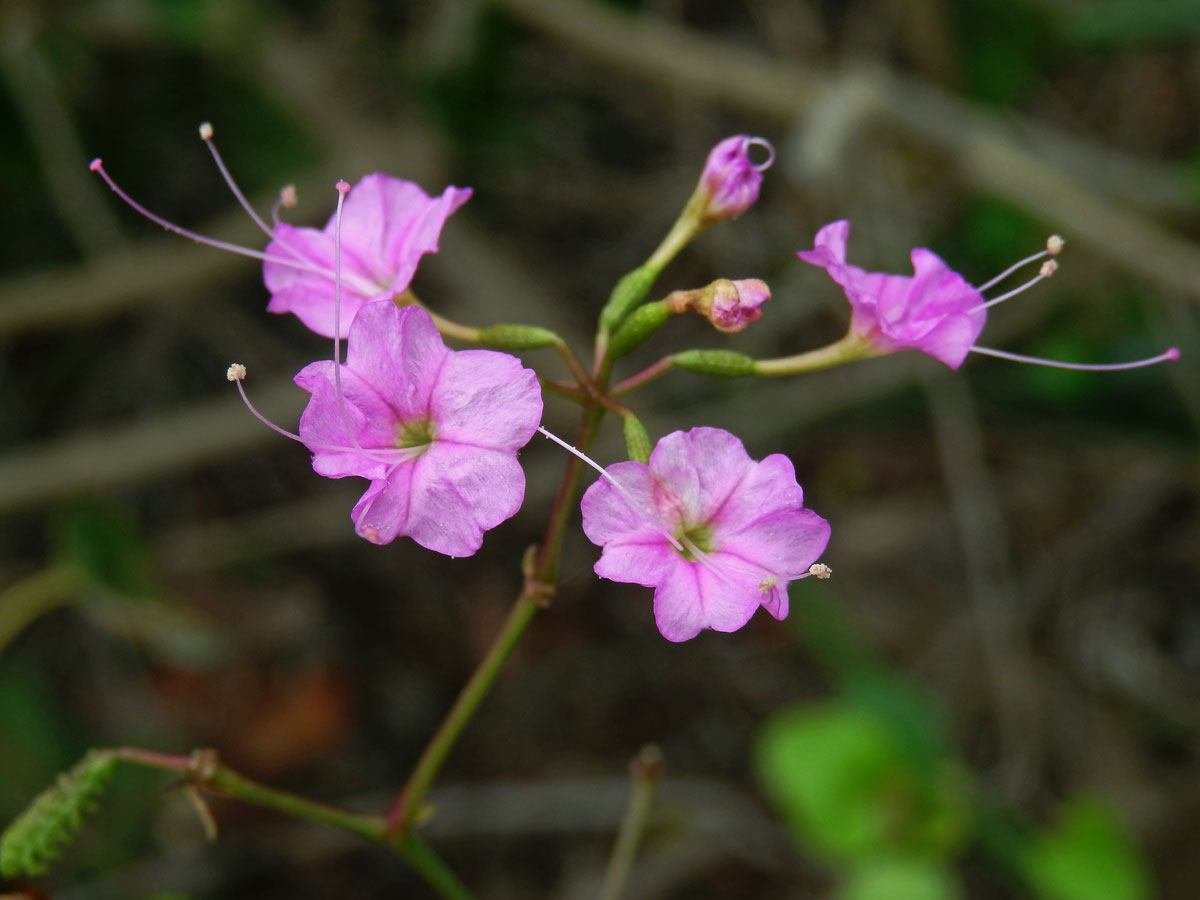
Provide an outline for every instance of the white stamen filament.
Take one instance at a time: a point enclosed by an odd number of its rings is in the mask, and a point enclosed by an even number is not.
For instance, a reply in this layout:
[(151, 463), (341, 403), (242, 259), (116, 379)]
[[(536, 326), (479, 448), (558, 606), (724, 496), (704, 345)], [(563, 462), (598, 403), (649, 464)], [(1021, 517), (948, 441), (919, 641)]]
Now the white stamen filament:
[(201, 137), (208, 148), (221, 175), (239, 203), (260, 229), (271, 238), (274, 239), (274, 235), (271, 229), (252, 207), (236, 183), (226, 166), (213, 140), (213, 130), (211, 124), (206, 122), (200, 126)]
[(536, 430), (547, 438), (591, 467), (617, 491), (633, 512), (650, 524), (671, 543), (676, 550), (683, 552), (684, 546), (672, 535), (655, 522), (654, 518), (643, 509), (639, 508), (639, 505), (623, 486), (618, 482), (601, 466), (584, 453), (570, 444), (539, 425)]
[(1116, 371), (1144, 367), (1178, 359), (1179, 353), (1178, 348), (1170, 348), (1159, 356), (1131, 362), (1110, 364), (1091, 364), (1069, 363), (1021, 355), (979, 346), (972, 346), (969, 351), (1012, 361), (1063, 369), (1082, 371)]
[(990, 308), (1027, 290), (1040, 281), (1049, 276), (1039, 272), (1039, 274), (1020, 286), (1001, 295), (976, 306), (969, 310), (967, 314), (972, 314), (976, 312)]
[(1051, 254), (1049, 250), (1043, 250), (1015, 263), (987, 282), (975, 288), (981, 293), (996, 285), (1021, 268), (1046, 256)]
[(776, 155), (773, 145), (766, 139), (759, 137), (752, 137), (747, 140), (747, 147), (756, 146), (764, 148), (768, 155), (766, 160), (759, 164), (751, 164), (757, 171), (762, 172), (771, 167), (775, 160)]
[(334, 314), (333, 354), (335, 393), (342, 422), (354, 445), (356, 450), (361, 450), (355, 431), (351, 424), (345, 402), (341, 378), (340, 321), (341, 297), (341, 237), (342, 215), (345, 196), (350, 191), (350, 185), (341, 179), (335, 186), (338, 196), (335, 214), (334, 245)]

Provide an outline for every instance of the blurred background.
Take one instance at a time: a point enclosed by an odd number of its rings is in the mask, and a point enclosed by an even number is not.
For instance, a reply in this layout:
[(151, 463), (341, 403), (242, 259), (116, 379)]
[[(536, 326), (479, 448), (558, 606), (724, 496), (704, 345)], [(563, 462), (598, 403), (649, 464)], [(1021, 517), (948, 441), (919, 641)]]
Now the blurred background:
[[(770, 357), (820, 346), (845, 331), (847, 303), (825, 274), (794, 258), (826, 221), (851, 219), (850, 260), (869, 269), (907, 273), (909, 249), (927, 245), (978, 284), (1060, 232), (1068, 242), (1057, 277), (993, 311), (981, 343), (1021, 353), (1106, 363), (1182, 348), (1177, 364), (1121, 374), (1079, 374), (971, 357), (959, 373), (912, 353), (794, 379), (725, 381), (674, 372), (629, 399), (654, 437), (699, 424), (734, 430), (756, 458), (783, 451), (794, 461), (809, 505), (832, 522), (831, 581), (794, 584), (792, 617), (672, 646), (655, 631), (648, 590), (599, 581), (590, 570), (598, 551), (572, 529), (557, 602), (538, 618), (446, 767), (427, 834), (482, 898), (594, 897), (628, 790), (627, 761), (649, 740), (663, 748), (668, 771), (628, 898), (1122, 899), (1193, 897), (1200, 874), (1200, 509), (1197, 487), (1200, 364), (1200, 6), (1189, 0), (770, 0), (206, 2), (202, 0), (0, 2), (0, 182), (3, 188), (0, 300), (0, 821), (6, 822), (89, 747), (132, 744), (173, 753), (211, 745), (245, 774), (337, 804), (382, 810), (491, 639), (520, 585), (519, 555), (539, 537), (565, 457), (543, 440), (524, 450), (527, 504), (470, 559), (449, 561), (403, 540), (381, 549), (354, 537), (348, 513), (363, 485), (315, 477), (306, 452), (253, 421), (223, 377), (231, 360), (248, 365), (250, 394), (276, 422), (293, 424), (307, 397), (289, 377), (329, 348), (292, 318), (269, 316), (258, 264), (173, 237), (132, 213), (86, 167), (94, 155), (146, 206), (197, 231), (261, 248), (264, 242), (223, 185), (195, 129), (208, 119), (235, 177), (264, 213), (283, 184), (299, 186), (291, 222), (321, 225), (332, 211), (335, 180), (385, 170), (438, 194), (447, 183), (476, 189), (413, 284), (428, 305), (461, 322), (521, 321), (555, 328), (583, 352), (612, 283), (652, 251), (690, 193), (711, 145), (734, 133), (762, 135), (779, 151), (756, 208), (700, 237), (660, 279), (662, 293), (723, 278), (763, 277), (774, 290), (763, 322), (739, 336), (719, 336), (700, 320), (673, 321), (618, 374), (685, 347), (722, 347)], [(219, 801), (220, 840), (210, 845), (184, 794), (150, 772), (122, 772), (77, 843), (37, 889), (56, 899), (426, 897), (429, 893), (398, 861), (341, 835)], [(545, 424), (572, 434), (575, 408), (549, 396)], [(551, 378), (566, 375), (554, 355), (538, 350), (523, 357)], [(595, 452), (607, 464), (623, 453), (611, 421)]]

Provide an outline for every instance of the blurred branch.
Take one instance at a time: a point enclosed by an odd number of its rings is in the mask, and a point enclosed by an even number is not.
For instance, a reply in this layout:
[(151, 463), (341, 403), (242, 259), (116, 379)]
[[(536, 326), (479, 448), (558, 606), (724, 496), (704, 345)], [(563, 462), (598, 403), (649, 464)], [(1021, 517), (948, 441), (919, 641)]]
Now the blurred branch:
[[(1200, 248), (1137, 212), (1101, 196), (1101, 191), (1112, 192), (1118, 180), (1082, 185), (1075, 175), (1112, 171), (1115, 152), (1092, 153), (1090, 145), (1043, 126), (1011, 125), (938, 89), (897, 75), (878, 65), (855, 64), (834, 75), (813, 71), (797, 64), (767, 61), (753, 51), (697, 35), (645, 16), (637, 17), (597, 3), (574, 0), (491, 0), (496, 5), (564, 43), (620, 69), (750, 111), (788, 121), (804, 115), (847, 81), (869, 92), (874, 102), (863, 105), (863, 113), (927, 144), (956, 163), (960, 176), (972, 187), (1000, 197), (1049, 223), (1073, 240), (1089, 244), (1148, 281), (1200, 301)], [(1056, 165), (1024, 146), (1019, 135), (1032, 129), (1041, 135), (1041, 145), (1071, 146), (1071, 160)], [(1175, 179), (1143, 161), (1123, 160), (1122, 170), (1155, 171), (1151, 180), (1173, 184)], [(1079, 165), (1084, 157), (1093, 157), (1096, 164)]]
[[(6, 512), (46, 500), (138, 480), (231, 455), (243, 448), (276, 437), (247, 413), (231, 390), (224, 396), (142, 423), (75, 435), (0, 458), (0, 512)], [(253, 399), (264, 415), (282, 422), (297, 418), (304, 394), (288, 380), (270, 383), (257, 390)]]
[(50, 70), (35, 44), (35, 6), (9, 1), (0, 10), (0, 72), (11, 99), (22, 119), (46, 181), (49, 192), (62, 224), (71, 234), (78, 248), (88, 254), (96, 254), (124, 243), (121, 227), (94, 179), (90, 178), (84, 167), (86, 157), (67, 106), (61, 100)]
[(1010, 549), (1011, 543), (986, 464), (983, 434), (966, 381), (952, 373), (939, 373), (925, 381), (933, 429), (963, 551), (976, 640), (982, 648), (985, 667), (995, 703), (1001, 746), (998, 754), (1003, 791), (1009, 799), (1023, 798), (1032, 786), (1042, 750), (1033, 723), (1040, 721), (1030, 649), (1022, 627)]

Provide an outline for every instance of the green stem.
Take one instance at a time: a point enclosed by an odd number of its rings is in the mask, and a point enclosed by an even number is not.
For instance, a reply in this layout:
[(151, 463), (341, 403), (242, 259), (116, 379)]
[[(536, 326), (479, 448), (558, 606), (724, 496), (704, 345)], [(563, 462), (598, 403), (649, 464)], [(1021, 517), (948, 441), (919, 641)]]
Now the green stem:
[(58, 564), (35, 573), (13, 584), (0, 593), (0, 651), (36, 619), (56, 608), (72, 603), (85, 582), (79, 571), (74, 566)]
[(619, 382), (613, 386), (610, 392), (612, 397), (619, 397), (636, 389), (666, 373), (674, 365), (674, 358), (671, 354), (662, 358), (642, 371)]
[(618, 834), (618, 838), (607, 868), (599, 900), (619, 900), (623, 893), (633, 866), (638, 848), (648, 823), (656, 788), (662, 774), (662, 753), (655, 745), (646, 745), (631, 765), (633, 788)]
[[(406, 835), (420, 815), (423, 799), (464, 728), (492, 686), (500, 670), (539, 609), (548, 604), (553, 595), (561, 551), (582, 474), (582, 463), (572, 456), (567, 465), (535, 563), (526, 574), (525, 584), (498, 635), (418, 760), (405, 785), (387, 814), (388, 832), (393, 836)], [(605, 410), (589, 405), (583, 412), (575, 446), (585, 451), (593, 439)]]
[(863, 338), (850, 331), (841, 340), (821, 348), (792, 356), (755, 361), (753, 374), (768, 376), (790, 375), (826, 369), (837, 365), (882, 354)]
[(162, 754), (130, 747), (111, 750), (113, 756), (125, 762), (175, 772), (183, 776), (195, 787), (225, 797), (275, 811), (291, 817), (326, 825), (387, 847), (401, 857), (445, 900), (474, 900), (473, 895), (424, 840), (412, 833), (395, 840), (388, 832), (386, 819), (380, 815), (352, 813), (254, 782), (222, 764), (213, 750), (198, 750), (187, 756)]

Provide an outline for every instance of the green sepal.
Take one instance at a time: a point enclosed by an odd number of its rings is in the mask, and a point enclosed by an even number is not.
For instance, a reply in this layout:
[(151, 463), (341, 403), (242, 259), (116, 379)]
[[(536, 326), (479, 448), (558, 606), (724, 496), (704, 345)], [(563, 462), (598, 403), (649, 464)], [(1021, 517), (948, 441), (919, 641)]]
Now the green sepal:
[(633, 309), (647, 297), (658, 274), (656, 269), (646, 266), (641, 266), (622, 277), (615, 286), (606, 305), (600, 315), (599, 324), (602, 332), (610, 334), (620, 325)]
[(555, 344), (559, 337), (554, 332), (542, 327), (507, 323), (501, 323), (478, 330), (478, 338), (481, 343), (501, 350), (517, 350), (541, 348)]
[(624, 416), (623, 429), (627, 453), (630, 460), (643, 463), (648, 463), (652, 447), (651, 440), (644, 426), (636, 416), (631, 413)]
[(672, 357), (674, 366), (699, 373), (724, 377), (741, 377), (754, 374), (755, 360), (748, 356), (733, 351), (719, 350), (690, 350), (677, 353)]
[(60, 775), (54, 785), (43, 792), (0, 835), (0, 875), (7, 878), (40, 876), (65, 849), (81, 826), (84, 814), (93, 808), (115, 770), (117, 759), (108, 751), (92, 750), (69, 771)]
[(608, 355), (611, 360), (624, 356), (648, 339), (665, 323), (670, 314), (663, 300), (641, 305), (629, 315), (617, 330), (610, 341)]

